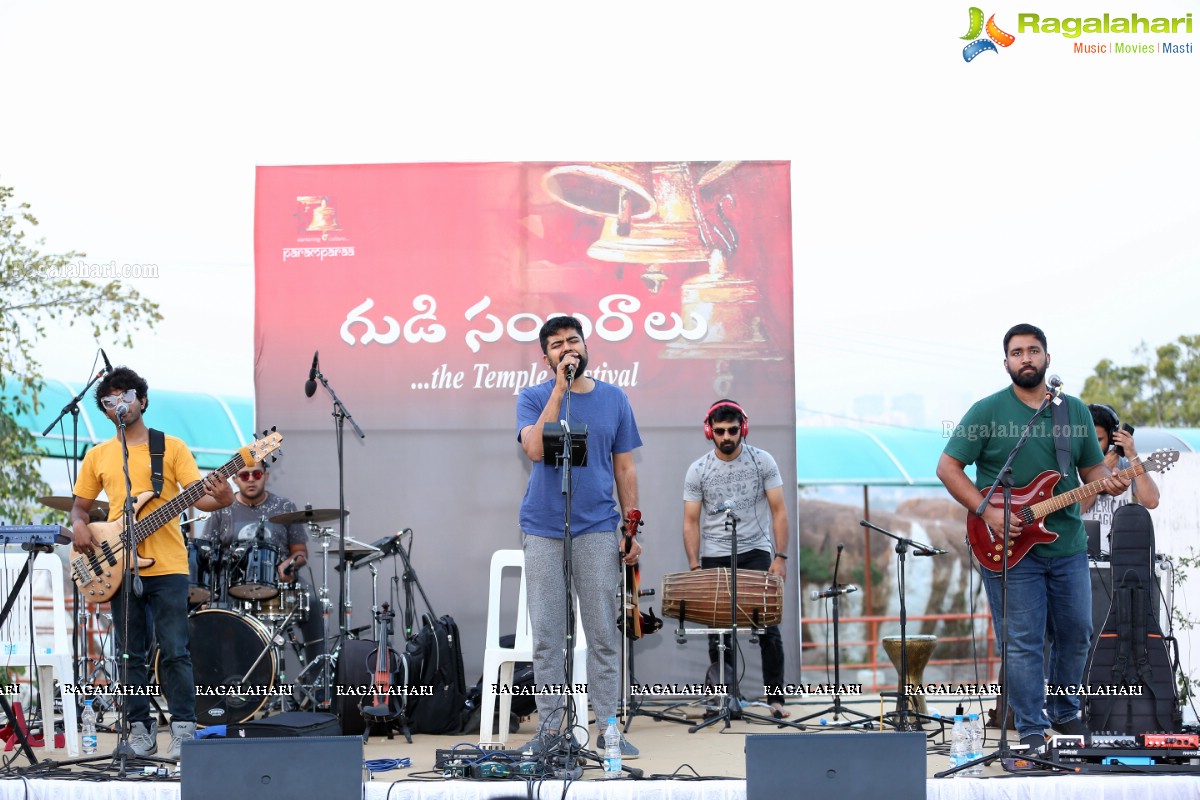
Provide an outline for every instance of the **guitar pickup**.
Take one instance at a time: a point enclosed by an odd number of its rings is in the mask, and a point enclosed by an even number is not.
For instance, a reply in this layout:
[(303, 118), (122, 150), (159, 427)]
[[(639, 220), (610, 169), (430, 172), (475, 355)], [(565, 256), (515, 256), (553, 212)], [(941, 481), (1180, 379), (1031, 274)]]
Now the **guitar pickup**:
[(115, 555), (112, 550), (111, 545), (107, 542), (102, 542), (100, 548), (103, 554), (104, 559), (109, 566), (114, 566), (118, 563)]

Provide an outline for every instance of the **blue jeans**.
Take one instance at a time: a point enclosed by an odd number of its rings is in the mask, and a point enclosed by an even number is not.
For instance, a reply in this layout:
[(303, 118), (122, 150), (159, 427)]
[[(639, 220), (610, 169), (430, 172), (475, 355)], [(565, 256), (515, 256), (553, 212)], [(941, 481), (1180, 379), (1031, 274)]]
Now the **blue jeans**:
[[(139, 597), (128, 594), (129, 614), (125, 614), (125, 586), (112, 599), (112, 608), (117, 658), (123, 653), (129, 655), (124, 661), (126, 668), (121, 677), (122, 683), (133, 686), (144, 686), (149, 684), (147, 662), (148, 618), (147, 609), (152, 620), (159, 648), (158, 674), (173, 722), (195, 722), (195, 688), (189, 646), (188, 594), (189, 576), (185, 574), (142, 576), (143, 594)], [(151, 718), (149, 697), (134, 694), (125, 696), (129, 722), (143, 722), (149, 728)], [(128, 640), (125, 636), (125, 622), (128, 617)]]
[[(1076, 718), (1083, 705), (1077, 690), (1047, 695), (1045, 687), (1077, 687), (1082, 684), (1092, 634), (1091, 584), (1086, 553), (1056, 558), (1042, 558), (1030, 553), (1008, 571), (1007, 615), (1008, 660), (1005, 668), (1004, 689), (1013, 712), (1019, 737), (1043, 732), (1046, 727)], [(1002, 634), (1000, 573), (983, 570), (984, 583), (999, 645)], [(1045, 648), (1050, 642), (1049, 675), (1045, 674)]]

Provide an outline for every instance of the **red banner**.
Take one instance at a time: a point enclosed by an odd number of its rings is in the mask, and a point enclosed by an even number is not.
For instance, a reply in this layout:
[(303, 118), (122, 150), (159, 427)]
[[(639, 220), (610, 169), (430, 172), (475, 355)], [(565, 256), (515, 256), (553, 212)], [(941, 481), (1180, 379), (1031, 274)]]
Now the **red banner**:
[(320, 350), (321, 369), (366, 429), (512, 427), (516, 392), (549, 376), (536, 338), (542, 321), (558, 313), (574, 314), (585, 323), (592, 376), (621, 386), (631, 395), (641, 427), (695, 425), (711, 397), (753, 398), (755, 423), (788, 424), (794, 419), (791, 234), (789, 164), (757, 162), (513, 163), (260, 167), (256, 193), (256, 384), (259, 409), (270, 408), (269, 421), (291, 431), (324, 427), (328, 421), (308, 410), (299, 393), (314, 350)]

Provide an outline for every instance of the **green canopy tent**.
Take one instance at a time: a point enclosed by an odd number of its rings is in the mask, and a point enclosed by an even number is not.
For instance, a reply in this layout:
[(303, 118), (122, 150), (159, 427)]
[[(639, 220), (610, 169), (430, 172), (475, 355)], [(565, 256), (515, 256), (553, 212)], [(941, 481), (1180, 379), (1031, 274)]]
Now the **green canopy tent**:
[[(254, 406), (251, 398), (220, 397), (209, 394), (158, 389), (152, 389), (146, 420), (152, 426), (179, 437), (188, 444), (201, 470), (215, 469), (228, 461), (234, 452), (254, 438)], [(16, 422), (36, 436), (39, 451), (49, 458), (72, 458), (72, 419), (70, 413), (45, 437), (41, 433), (83, 386), (50, 379), (40, 394), (41, 407), (37, 413), (20, 415)], [(112, 437), (115, 428), (97, 407), (90, 392), (80, 403), (78, 455), (81, 459), (87, 449)]]

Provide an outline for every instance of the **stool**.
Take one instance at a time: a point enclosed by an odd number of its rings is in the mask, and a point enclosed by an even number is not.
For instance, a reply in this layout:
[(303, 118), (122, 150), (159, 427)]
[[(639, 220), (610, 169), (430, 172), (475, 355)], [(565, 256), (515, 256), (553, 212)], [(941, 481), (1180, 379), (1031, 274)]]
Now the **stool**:
[[(907, 675), (900, 675), (901, 636), (886, 636), (881, 639), (883, 647), (897, 672), (900, 686), (911, 685), (921, 685), (923, 681), (923, 672), (929, 661), (937, 641), (936, 635), (909, 635), (907, 639)], [(918, 713), (927, 714), (928, 709), (924, 693), (909, 695), (909, 701)]]

